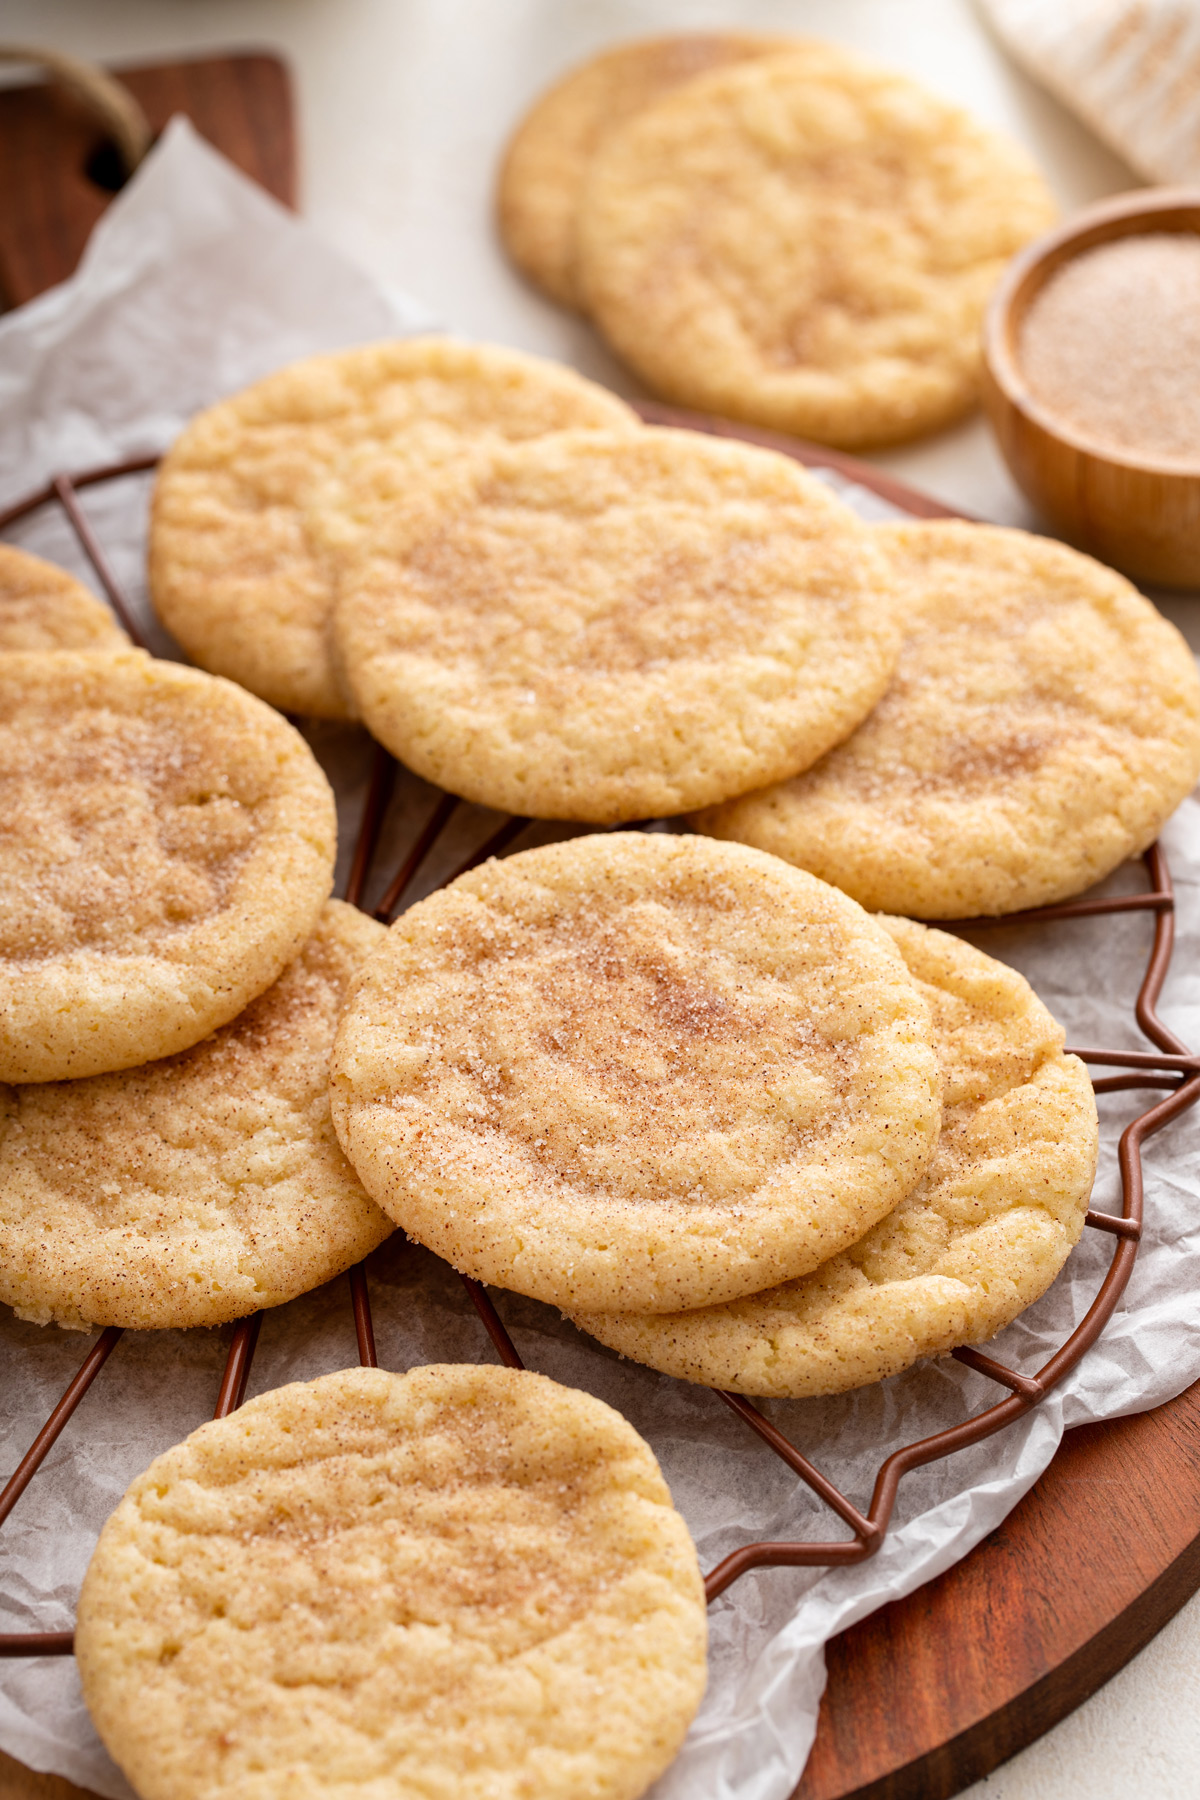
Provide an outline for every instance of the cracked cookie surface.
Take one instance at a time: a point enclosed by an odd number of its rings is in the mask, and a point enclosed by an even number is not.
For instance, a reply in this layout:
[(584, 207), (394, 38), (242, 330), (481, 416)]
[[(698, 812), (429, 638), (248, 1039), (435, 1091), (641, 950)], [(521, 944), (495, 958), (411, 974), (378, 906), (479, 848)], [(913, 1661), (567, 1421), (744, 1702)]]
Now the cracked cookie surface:
[(1106, 876), (1121, 861), (1146, 849), (1200, 775), (1200, 677), (1184, 639), (1124, 577), (1062, 544), (1013, 529), (930, 521), (872, 528), (900, 586), (905, 641), (890, 689), (857, 731), (802, 776), (697, 816), (700, 830), (756, 844), (833, 882), (869, 908), (930, 919), (1006, 913), (1064, 900)]
[(828, 44), (811, 45), (702, 76), (637, 114), (602, 144), (589, 173), (577, 226), (579, 284), (587, 310), (620, 355), (665, 399), (852, 449), (903, 441), (952, 422), (978, 398), (981, 315), (992, 288), (1013, 251), (1053, 223), (1054, 208), (1044, 182), (1025, 152), (917, 83)]
[(590, 163), (603, 141), (622, 122), (679, 85), (715, 68), (787, 48), (793, 40), (742, 33), (696, 33), (641, 40), (616, 47), (571, 70), (533, 103), (507, 146), (498, 181), (497, 208), (501, 236), (512, 259), (534, 283), (563, 305), (577, 308), (583, 304), (574, 272), (576, 219)]
[(130, 1489), (104, 1527), (81, 1591), (75, 1645), (85, 1697), (104, 1742), (145, 1800), (247, 1800), (293, 1792), (396, 1800), (435, 1794), (470, 1800), (636, 1800), (674, 1756), (705, 1688), (706, 1612), (696, 1553), (648, 1446), (613, 1408), (534, 1373), (490, 1367), (431, 1365), (400, 1375), (358, 1368), (261, 1395), (159, 1457)]
[(338, 555), (358, 516), (388, 506), (473, 449), (569, 428), (637, 429), (637, 420), (625, 403), (567, 368), (517, 351), (438, 338), (414, 338), (321, 355), (291, 365), (197, 415), (166, 455), (156, 481), (149, 542), (149, 579), (154, 609), (196, 663), (237, 681), (283, 711), (324, 718), (353, 717), (353, 704), (340, 677), (329, 635)]
[(130, 649), (101, 657), (82, 653), (12, 654), (0, 662), (0, 1081), (19, 1082), (69, 1079), (131, 1067), (184, 1049), (227, 1021), (272, 982), (309, 936), (332, 884), (336, 824), (329, 785), (304, 741), (283, 719), (232, 683)]
[(391, 1222), (370, 1202), (339, 1147), (328, 1112), (329, 1059), (339, 1010), (353, 972), (384, 936), (383, 928), (341, 902), (328, 902), (314, 934), (274, 984), (230, 1023), (184, 1053), (135, 1069), (75, 1081), (0, 1088), (0, 1298), (25, 1318), (80, 1329), (113, 1326), (147, 1329), (219, 1324), (305, 1293), (360, 1260), (392, 1231)]
[(612, 823), (667, 814), (763, 785), (767, 768), (794, 773), (850, 732), (886, 686), (900, 642), (888, 569), (853, 514), (812, 477), (778, 454), (682, 431), (645, 428), (634, 434), (567, 433), (479, 458), (391, 515), (344, 560), (335, 622), (342, 661), (365, 723), (408, 767), (457, 794), (517, 814)]
[(0, 543), (0, 653), (76, 651), (102, 652), (129, 647), (129, 639), (109, 608), (84, 585), (55, 564), (10, 545)]
[(575, 1315), (575, 1322), (614, 1350), (682, 1379), (759, 1396), (798, 1397), (839, 1392), (885, 1378), (926, 1357), (990, 1338), (1047, 1290), (1081, 1234), (1097, 1160), (1097, 1116), (1092, 1086), (1083, 1063), (1063, 1053), (1063, 1032), (1019, 974), (951, 935), (900, 919), (882, 918), (930, 1006), (942, 1077), (943, 1121), (934, 1157), (923, 1177), (891, 1213), (855, 1244), (803, 1278), (719, 1307), (665, 1316)]
[(359, 977), (340, 1026), (332, 1064), (334, 1125), (369, 1194), (411, 1235), (472, 1276), (575, 1310), (672, 1310), (749, 1292), (812, 1267), (864, 1234), (920, 1177), (932, 1153), (941, 1112), (927, 1008), (887, 934), (841, 894), (762, 854), (688, 835), (596, 834), (485, 865), (404, 914)]

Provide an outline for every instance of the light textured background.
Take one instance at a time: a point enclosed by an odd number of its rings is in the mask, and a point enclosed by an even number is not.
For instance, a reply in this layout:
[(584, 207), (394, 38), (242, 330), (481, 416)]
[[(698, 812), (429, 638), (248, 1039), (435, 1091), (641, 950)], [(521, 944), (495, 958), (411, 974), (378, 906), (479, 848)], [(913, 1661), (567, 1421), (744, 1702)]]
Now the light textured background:
[[(1130, 173), (1057, 105), (1005, 62), (966, 0), (543, 0), (2, 0), (0, 34), (5, 41), (42, 42), (118, 63), (238, 47), (277, 50), (291, 63), (298, 95), (304, 209), (332, 240), (381, 277), (421, 297), (451, 329), (556, 356), (625, 392), (630, 386), (585, 325), (541, 300), (506, 267), (490, 228), (490, 189), (499, 149), (525, 102), (569, 63), (610, 42), (652, 31), (726, 25), (807, 32), (845, 42), (909, 72), (1025, 142), (1044, 167), (1065, 210), (1136, 183)], [(968, 1792), (975, 1800), (1194, 1800), (1200, 1785), (1200, 1597), (1130, 1665), (1066, 1722)], [(1004, 523), (1031, 523), (980, 421), (973, 421), (927, 444), (875, 459), (954, 504)], [(1172, 599), (1164, 606), (1200, 647), (1200, 600)]]

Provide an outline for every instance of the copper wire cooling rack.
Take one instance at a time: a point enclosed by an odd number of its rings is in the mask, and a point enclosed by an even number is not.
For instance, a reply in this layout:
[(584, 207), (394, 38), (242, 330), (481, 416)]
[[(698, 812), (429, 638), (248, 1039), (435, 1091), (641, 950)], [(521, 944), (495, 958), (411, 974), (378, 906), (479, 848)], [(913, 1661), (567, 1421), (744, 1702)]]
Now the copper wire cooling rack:
[[(1117, 1215), (1089, 1210), (1085, 1224), (1113, 1239), (1112, 1259), (1087, 1314), (1038, 1372), (1024, 1375), (972, 1347), (958, 1348), (951, 1355), (1007, 1391), (1006, 1397), (958, 1425), (895, 1449), (880, 1463), (868, 1511), (862, 1512), (743, 1395), (712, 1390), (849, 1529), (850, 1536), (831, 1542), (758, 1542), (741, 1546), (717, 1565), (705, 1579), (710, 1602), (752, 1568), (860, 1563), (878, 1550), (888, 1528), (901, 1480), (908, 1472), (993, 1436), (1038, 1405), (1094, 1344), (1112, 1315), (1130, 1278), (1142, 1230), (1144, 1194), (1141, 1154), (1144, 1141), (1200, 1099), (1200, 1059), (1158, 1018), (1157, 1003), (1170, 966), (1174, 937), (1174, 898), (1167, 858), (1156, 844), (1144, 856), (1148, 890), (1120, 897), (1084, 900), (994, 919), (953, 922), (950, 927), (1018, 926), (1143, 911), (1154, 913), (1154, 938), (1134, 1007), (1135, 1021), (1154, 1049), (1144, 1052), (1072, 1047), (1087, 1064), (1122, 1071), (1093, 1079), (1096, 1092), (1141, 1089), (1166, 1091), (1125, 1128), (1118, 1145), (1123, 1210)], [(115, 611), (136, 644), (145, 640), (79, 500), (79, 489), (147, 471), (158, 459), (143, 458), (56, 479), (0, 515), (0, 532), (47, 503), (61, 506)], [(916, 516), (953, 516), (947, 508), (860, 463), (822, 449), (671, 409), (645, 406), (643, 417), (768, 444), (811, 466), (831, 467)], [(0, 1495), (0, 1526), (29, 1485), (123, 1336), (121, 1327), (102, 1331)], [(390, 797), (397, 765), (377, 747), (344, 898), (361, 906)], [(389, 923), (461, 802), (447, 793), (440, 797), (373, 913)], [(262, 1317), (259, 1312), (236, 1323), (217, 1395), (214, 1418), (230, 1415), (244, 1400)], [(508, 1367), (524, 1366), (486, 1288), (465, 1275), (459, 1277), (498, 1357)], [(347, 1274), (360, 1363), (376, 1367), (371, 1304), (364, 1264)], [(71, 1654), (72, 1632), (0, 1633), (0, 1656)], [(530, 821), (509, 818), (447, 881), (506, 849)]]

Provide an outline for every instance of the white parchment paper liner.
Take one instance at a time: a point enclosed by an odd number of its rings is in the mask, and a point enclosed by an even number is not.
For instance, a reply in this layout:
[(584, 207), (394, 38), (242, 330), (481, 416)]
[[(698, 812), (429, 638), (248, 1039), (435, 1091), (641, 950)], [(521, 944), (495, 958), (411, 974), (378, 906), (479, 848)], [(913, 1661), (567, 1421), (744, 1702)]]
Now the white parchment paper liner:
[[(300, 354), (429, 325), (418, 305), (385, 292), (234, 171), (178, 121), (102, 223), (75, 278), (0, 323), (0, 506), (64, 470), (163, 449), (193, 410)], [(893, 1529), (875, 1559), (843, 1571), (768, 1571), (741, 1579), (713, 1609), (710, 1692), (680, 1758), (654, 1789), (655, 1800), (785, 1800), (810, 1748), (824, 1679), (823, 1642), (869, 1612), (945, 1570), (1001, 1521), (1046, 1467), (1066, 1426), (1157, 1405), (1200, 1377), (1200, 1181), (1197, 1120), (1189, 1114), (1151, 1141), (1146, 1153), (1148, 1230), (1126, 1298), (1100, 1343), (1043, 1406), (994, 1439), (906, 1478)], [(1, 1534), (0, 1630), (65, 1629), (99, 1527), (135, 1473), (211, 1414), (229, 1332), (127, 1333)], [(738, 1544), (764, 1538), (836, 1538), (841, 1527), (713, 1395), (619, 1360), (533, 1301), (499, 1295), (501, 1310), (528, 1365), (614, 1403), (652, 1443), (708, 1569)], [(877, 1466), (892, 1448), (970, 1415), (999, 1396), (994, 1386), (949, 1360), (843, 1397), (765, 1406), (778, 1425), (861, 1506), (867, 1504)], [(980, 944), (1025, 972), (1076, 1043), (1140, 1047), (1131, 1009), (1154, 927), (1146, 914), (980, 934)], [(0, 1746), (34, 1768), (56, 1772), (115, 1800), (131, 1792), (92, 1732), (71, 1658), (0, 1663)], [(438, 1261), (393, 1239), (370, 1262), (380, 1364), (489, 1359), (491, 1352), (457, 1279)], [(21, 1323), (5, 1312), (0, 1324), (2, 1467), (13, 1468), (83, 1357), (87, 1338)], [(357, 1357), (345, 1280), (266, 1315), (249, 1392), (345, 1366)], [(1200, 1043), (1200, 808), (1189, 800), (1164, 833), (1179, 896), (1179, 940), (1163, 1013), (1187, 1042)], [(1087, 1309), (1111, 1254), (1111, 1240), (1089, 1232), (1054, 1288), (996, 1343), (1000, 1355), (1029, 1371), (1043, 1362)], [(147, 479), (133, 478), (85, 493), (85, 503), (122, 581), (148, 619), (141, 573)], [(309, 733), (338, 787), (343, 820), (342, 879), (369, 769), (370, 745), (356, 729), (328, 725)], [(388, 820), (374, 887), (377, 893), (434, 798), (424, 783), (404, 776)], [(464, 805), (411, 895), (417, 899), (498, 823), (495, 815)], [(1152, 1096), (1134, 1093), (1103, 1102), (1105, 1151), (1094, 1203), (1117, 1206), (1116, 1133)], [(89, 575), (61, 515), (51, 508), (12, 532), (26, 546)], [(867, 517), (891, 516), (874, 495), (840, 486)], [(1139, 872), (1126, 868), (1108, 886), (1138, 887)], [(536, 827), (521, 845), (564, 834)]]

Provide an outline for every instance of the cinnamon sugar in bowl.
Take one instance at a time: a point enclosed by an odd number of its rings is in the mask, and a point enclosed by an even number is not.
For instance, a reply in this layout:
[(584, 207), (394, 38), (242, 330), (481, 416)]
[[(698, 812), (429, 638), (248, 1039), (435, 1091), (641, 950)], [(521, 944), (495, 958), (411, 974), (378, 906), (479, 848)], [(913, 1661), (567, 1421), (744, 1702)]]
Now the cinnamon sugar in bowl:
[(1138, 190), (1088, 209), (1018, 254), (1002, 279), (985, 322), (985, 404), (1006, 461), (1017, 483), (1048, 521), (1078, 546), (1138, 579), (1173, 587), (1200, 587), (1200, 190)]

